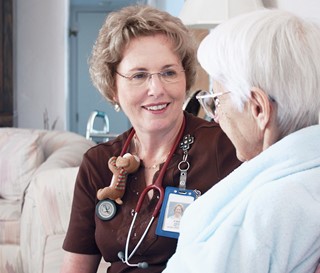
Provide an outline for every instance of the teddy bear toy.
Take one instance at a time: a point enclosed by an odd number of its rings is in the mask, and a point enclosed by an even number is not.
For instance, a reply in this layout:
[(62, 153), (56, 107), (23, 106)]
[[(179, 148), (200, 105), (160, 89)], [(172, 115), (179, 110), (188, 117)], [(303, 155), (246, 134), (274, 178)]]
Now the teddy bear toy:
[(109, 159), (108, 164), (109, 169), (112, 171), (113, 175), (110, 186), (108, 186), (98, 190), (97, 194), (97, 198), (100, 200), (109, 199), (114, 200), (117, 204), (121, 205), (124, 203), (121, 199), (123, 196), (125, 191), (127, 175), (136, 171), (137, 171), (140, 165), (140, 159), (135, 155), (129, 154), (131, 153), (127, 153), (122, 156), (117, 156), (119, 157), (114, 156)]

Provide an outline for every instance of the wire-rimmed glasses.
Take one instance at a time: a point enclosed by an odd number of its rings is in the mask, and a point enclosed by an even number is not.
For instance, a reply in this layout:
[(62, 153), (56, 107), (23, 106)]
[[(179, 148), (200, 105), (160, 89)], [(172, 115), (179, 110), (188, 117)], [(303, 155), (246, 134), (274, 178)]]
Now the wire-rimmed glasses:
[(142, 86), (148, 82), (153, 76), (154, 75), (158, 75), (158, 76), (162, 83), (174, 83), (179, 82), (182, 78), (182, 73), (186, 72), (184, 71), (186, 70), (179, 70), (171, 68), (169, 68), (159, 72), (151, 73), (145, 71), (141, 71), (134, 73), (133, 74), (129, 76), (125, 75), (122, 74), (117, 71), (116, 72), (118, 75), (128, 80), (130, 84), (137, 87)]
[(230, 93), (230, 91), (225, 92), (213, 93), (206, 91), (201, 91), (196, 97), (201, 105), (205, 111), (206, 115), (211, 118), (214, 119), (216, 110), (219, 106), (220, 104), (219, 97), (225, 94)]

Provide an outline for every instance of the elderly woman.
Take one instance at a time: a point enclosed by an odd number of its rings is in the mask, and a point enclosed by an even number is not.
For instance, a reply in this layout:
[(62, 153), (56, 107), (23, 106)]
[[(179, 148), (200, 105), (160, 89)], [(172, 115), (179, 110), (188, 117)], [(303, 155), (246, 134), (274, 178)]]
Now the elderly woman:
[(233, 272), (275, 272), (314, 272), (319, 262), (320, 254), (320, 127), (318, 120), (320, 104), (320, 30), (318, 26), (286, 12), (277, 10), (261, 10), (231, 19), (214, 29), (202, 42), (198, 51), (198, 59), (213, 81), (213, 91), (199, 94), (199, 98), (208, 114), (212, 116), (226, 133), (236, 148), (238, 158), (245, 163), (238, 168), (187, 208), (181, 221), (178, 245), (176, 253), (169, 261), (165, 272), (202, 272), (228, 273)]
[[(183, 111), (183, 105), (187, 94), (195, 80), (196, 64), (196, 49), (190, 33), (180, 20), (165, 12), (146, 6), (131, 6), (109, 14), (100, 31), (90, 59), (90, 72), (94, 85), (116, 108), (120, 107), (130, 120), (133, 127), (114, 140), (95, 146), (86, 153), (80, 168), (75, 187), (70, 223), (63, 247), (66, 251), (62, 272), (88, 273), (95, 272), (102, 257), (111, 264), (107, 273), (134, 272), (141, 272), (142, 268), (148, 267), (147, 272), (161, 272), (176, 248), (178, 232), (167, 233), (162, 224), (163, 218), (157, 208), (165, 209), (167, 204), (177, 201), (188, 203), (196, 193), (203, 193), (223, 178), (239, 165), (233, 145), (217, 124), (213, 122), (208, 122)], [(137, 158), (140, 164), (133, 174), (127, 167), (125, 159), (133, 158), (130, 154)], [(213, 164), (208, 168), (205, 164), (208, 160)]]

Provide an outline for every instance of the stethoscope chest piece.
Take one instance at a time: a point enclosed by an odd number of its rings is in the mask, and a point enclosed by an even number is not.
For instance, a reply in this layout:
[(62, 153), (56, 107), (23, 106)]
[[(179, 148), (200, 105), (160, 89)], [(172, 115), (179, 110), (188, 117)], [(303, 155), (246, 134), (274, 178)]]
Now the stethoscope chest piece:
[(109, 199), (105, 199), (100, 201), (99, 201), (96, 206), (96, 213), (97, 217), (104, 221), (106, 221), (110, 220), (115, 216), (117, 209), (117, 207), (114, 201)]

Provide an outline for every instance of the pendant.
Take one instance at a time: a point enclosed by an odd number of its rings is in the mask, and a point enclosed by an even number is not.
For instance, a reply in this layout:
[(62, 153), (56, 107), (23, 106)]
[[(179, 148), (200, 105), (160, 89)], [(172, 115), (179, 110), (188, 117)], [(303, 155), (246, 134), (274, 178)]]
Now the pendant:
[(185, 151), (189, 150), (191, 145), (194, 141), (194, 137), (192, 135), (191, 137), (189, 133), (188, 135), (184, 136), (182, 142), (180, 144), (180, 148), (184, 151)]

